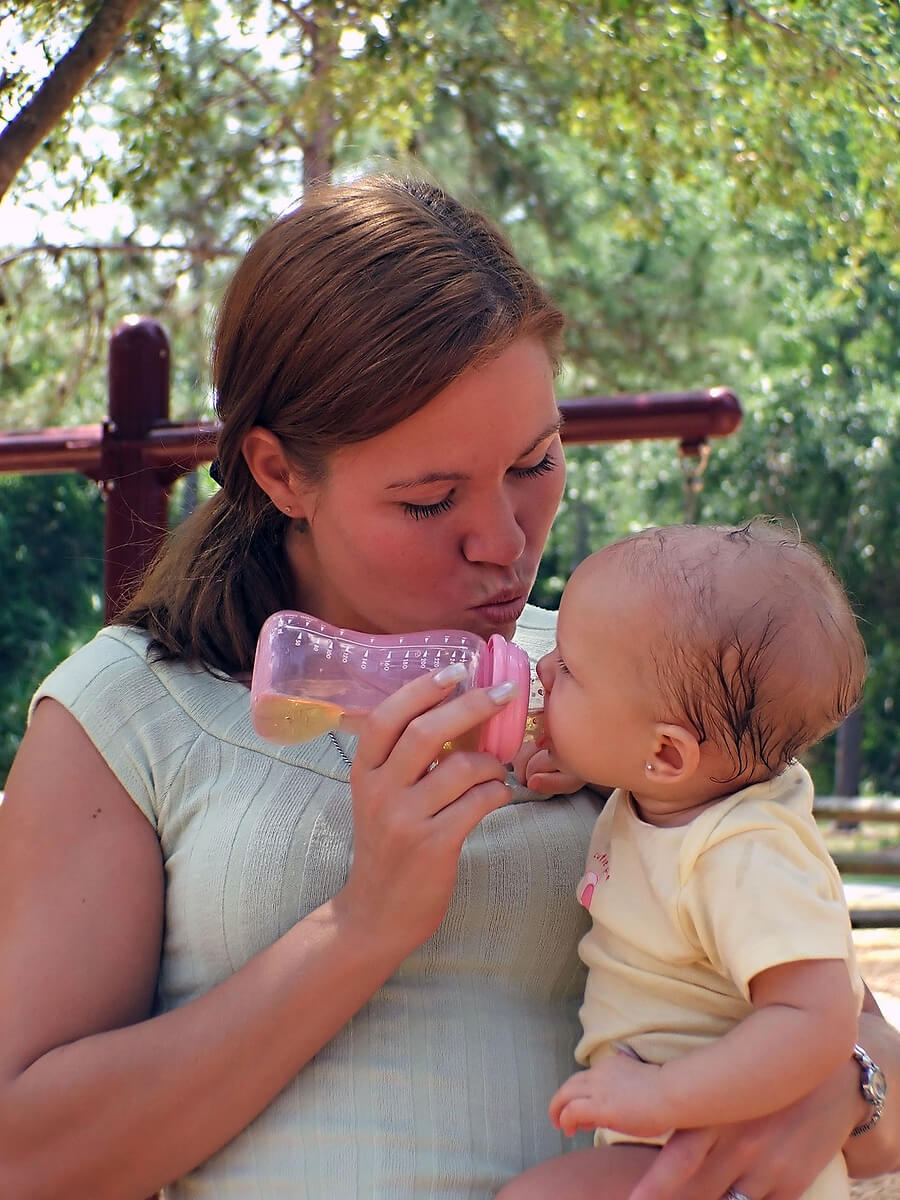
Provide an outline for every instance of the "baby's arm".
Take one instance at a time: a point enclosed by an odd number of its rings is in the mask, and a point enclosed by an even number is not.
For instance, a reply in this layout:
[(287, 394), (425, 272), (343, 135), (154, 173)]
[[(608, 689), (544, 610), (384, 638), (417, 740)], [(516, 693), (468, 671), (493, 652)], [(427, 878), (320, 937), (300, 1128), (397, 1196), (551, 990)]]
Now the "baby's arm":
[(754, 1011), (720, 1039), (660, 1066), (640, 1062), (623, 1053), (608, 1056), (589, 1069), (572, 1076), (551, 1101), (550, 1116), (569, 1135), (579, 1128), (607, 1127), (636, 1136), (656, 1136), (676, 1127), (681, 1129), (741, 1121), (779, 1109), (802, 1097), (830, 1075), (851, 1054), (857, 1031), (857, 1008), (846, 964), (840, 959), (822, 959), (782, 964), (759, 973), (749, 984)]
[(558, 1196), (570, 1200), (627, 1200), (658, 1154), (657, 1147), (632, 1144), (618, 1144), (578, 1150), (546, 1160), (510, 1181), (497, 1195), (495, 1200), (557, 1200)]

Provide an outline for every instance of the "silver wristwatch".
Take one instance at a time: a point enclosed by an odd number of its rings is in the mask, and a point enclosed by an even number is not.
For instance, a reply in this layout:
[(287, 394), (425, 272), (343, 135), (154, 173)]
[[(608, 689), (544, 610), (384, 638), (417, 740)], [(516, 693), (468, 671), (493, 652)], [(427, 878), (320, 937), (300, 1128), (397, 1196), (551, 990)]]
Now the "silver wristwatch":
[(887, 1083), (884, 1073), (860, 1045), (856, 1044), (853, 1048), (853, 1055), (860, 1068), (860, 1086), (863, 1097), (872, 1107), (872, 1112), (868, 1120), (853, 1129), (850, 1136), (858, 1136), (872, 1129), (881, 1117), (884, 1108), (887, 1089)]

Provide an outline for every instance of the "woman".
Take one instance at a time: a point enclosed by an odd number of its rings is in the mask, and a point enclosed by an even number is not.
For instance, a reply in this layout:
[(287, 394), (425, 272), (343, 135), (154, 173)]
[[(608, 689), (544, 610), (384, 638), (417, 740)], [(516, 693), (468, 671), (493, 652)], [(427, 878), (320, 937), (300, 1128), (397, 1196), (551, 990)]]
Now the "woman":
[[(441, 626), (512, 635), (536, 657), (553, 643), (553, 616), (525, 606), (565, 478), (552, 383), (562, 318), (491, 226), (431, 186), (380, 179), (313, 193), (253, 246), (227, 293), (215, 337), (214, 376), (222, 427), (217, 468), (223, 491), (184, 525), (119, 622), (62, 665), (39, 690), (2, 809), (3, 958), (0, 1195), (136, 1199), (165, 1184), (170, 1197), (490, 1197), (513, 1173), (562, 1149), (546, 1117), (546, 1100), (569, 1071), (582, 983), (570, 897), (599, 801), (546, 763), (548, 798), (508, 788), (505, 770), (486, 754), (456, 753), (428, 771), (443, 742), (485, 721), (509, 697), (482, 689), (451, 700), (440, 676), (419, 680), (379, 705), (356, 744), (336, 734), (290, 750), (265, 745), (250, 728), (246, 682), (261, 621), (277, 608), (298, 607), (331, 622), (378, 633)], [(860, 1121), (859, 1076), (849, 1068), (774, 1123), (673, 1138), (643, 1196), (717, 1200), (733, 1184), (754, 1198), (792, 1195)], [(891, 1111), (851, 1149), (861, 1170), (892, 1167), (900, 1119)], [(860, 1038), (893, 1076), (898, 1070), (897, 1038), (873, 1015)]]

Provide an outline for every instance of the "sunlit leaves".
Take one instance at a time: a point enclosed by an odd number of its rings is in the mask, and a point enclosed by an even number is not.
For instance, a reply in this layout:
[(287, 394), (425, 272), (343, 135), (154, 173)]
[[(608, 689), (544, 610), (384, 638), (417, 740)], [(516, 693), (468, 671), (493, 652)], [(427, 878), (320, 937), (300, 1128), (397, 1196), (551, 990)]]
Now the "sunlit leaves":
[[(493, 215), (569, 316), (562, 395), (728, 384), (740, 394), (747, 415), (740, 435), (715, 445), (698, 514), (704, 520), (736, 520), (762, 509), (793, 517), (832, 554), (864, 613), (872, 666), (866, 733), (871, 775), (888, 787), (900, 774), (878, 725), (900, 687), (896, 594), (898, 380), (900, 376), (900, 36), (894, 0), (832, 0), (820, 3), (616, 0), (400, 0), (388, 7), (370, 0), (164, 0), (152, 7), (16, 181), (16, 199), (39, 213), (38, 240), (82, 243), (84, 250), (26, 255), (0, 271), (0, 418), (8, 427), (100, 419), (105, 409), (105, 337), (118, 319), (136, 309), (160, 318), (173, 339), (173, 414), (210, 415), (206, 359), (211, 315), (236, 258), (260, 228), (299, 197), (311, 162), (330, 164), (338, 178), (372, 167), (413, 163)], [(681, 519), (686, 510), (681, 465), (673, 443), (573, 449), (570, 487), (548, 553), (541, 596), (552, 600), (573, 565), (595, 544), (643, 524)], [(37, 57), (6, 65), (0, 112), (9, 116), (84, 24), (90, 5), (23, 0), (14, 9)]]

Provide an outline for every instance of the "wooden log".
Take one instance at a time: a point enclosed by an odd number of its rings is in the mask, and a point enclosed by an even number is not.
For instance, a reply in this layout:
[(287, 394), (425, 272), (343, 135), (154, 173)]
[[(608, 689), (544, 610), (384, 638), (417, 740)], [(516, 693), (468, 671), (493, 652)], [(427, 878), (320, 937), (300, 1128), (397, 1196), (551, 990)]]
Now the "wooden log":
[(841, 875), (871, 875), (900, 876), (900, 853), (894, 850), (865, 852), (849, 851), (833, 852), (832, 857)]
[(875, 929), (900, 927), (900, 905), (895, 908), (850, 909), (851, 926), (855, 929)]
[(816, 817), (847, 821), (863, 821), (900, 822), (900, 798), (886, 796), (871, 797), (824, 796), (815, 798), (814, 809)]

